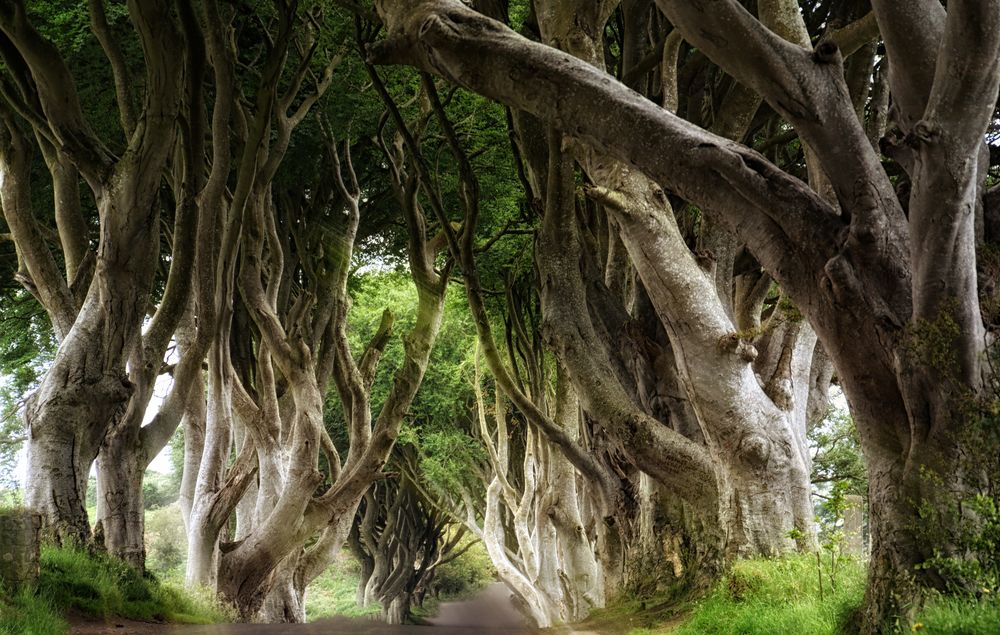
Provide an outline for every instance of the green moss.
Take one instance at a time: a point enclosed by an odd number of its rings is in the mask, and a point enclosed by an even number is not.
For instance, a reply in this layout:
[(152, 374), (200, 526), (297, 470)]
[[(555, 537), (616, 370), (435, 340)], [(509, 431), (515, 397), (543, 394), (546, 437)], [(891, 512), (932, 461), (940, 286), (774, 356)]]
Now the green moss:
[(937, 370), (942, 377), (958, 377), (958, 362), (957, 353), (961, 336), (961, 329), (954, 316), (956, 302), (947, 302), (941, 309), (937, 317), (932, 320), (917, 320), (907, 326), (904, 335), (904, 348), (918, 363)]

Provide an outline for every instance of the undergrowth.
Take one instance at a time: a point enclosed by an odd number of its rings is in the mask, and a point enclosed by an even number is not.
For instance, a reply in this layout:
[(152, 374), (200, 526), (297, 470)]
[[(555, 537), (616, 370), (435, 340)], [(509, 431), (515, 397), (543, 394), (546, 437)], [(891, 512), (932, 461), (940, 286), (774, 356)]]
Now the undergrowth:
[(306, 614), (309, 621), (334, 616), (360, 617), (379, 614), (381, 608), (378, 604), (367, 607), (360, 607), (356, 601), (360, 575), (358, 561), (343, 552), (334, 564), (329, 567), (309, 585), (306, 595)]
[(619, 623), (640, 626), (626, 631), (630, 635), (829, 635), (840, 633), (850, 623), (863, 598), (865, 581), (865, 566), (858, 560), (846, 558), (840, 564), (831, 584), (830, 571), (824, 571), (822, 600), (820, 596), (816, 561), (812, 554), (774, 559), (755, 559), (739, 561), (706, 597), (692, 602), (676, 600), (653, 604), (646, 602), (640, 604), (641, 610), (633, 612), (636, 603), (631, 601), (606, 611), (610, 614), (618, 613)]
[(831, 585), (831, 577), (824, 572), (823, 595), (821, 600), (817, 567), (813, 556), (807, 555), (770, 560), (756, 559), (737, 562), (711, 594), (695, 604), (690, 618), (671, 632), (679, 635), (744, 634), (798, 635), (804, 633), (818, 635), (839, 633), (848, 625), (863, 599), (865, 582), (865, 570), (862, 562), (846, 558)]
[(191, 594), (169, 584), (162, 584), (152, 576), (143, 576), (121, 562), (109, 556), (53, 547), (42, 547), (39, 582), (36, 589), (25, 590), (13, 597), (0, 600), (0, 635), (54, 635), (66, 632), (65, 614), (70, 612), (96, 618), (118, 617), (151, 622), (174, 622), (204, 624), (231, 621), (234, 616), (207, 594)]
[(938, 635), (984, 635), (1000, 633), (1000, 601), (988, 596), (981, 600), (942, 599), (931, 603), (920, 612), (910, 626), (910, 632)]
[[(824, 572), (822, 599), (820, 595), (816, 562), (810, 554), (770, 560), (756, 559), (737, 562), (709, 595), (687, 606), (679, 605), (678, 610), (689, 609), (690, 613), (682, 619), (663, 617), (657, 625), (629, 630), (629, 635), (837, 635), (857, 632), (856, 614), (863, 601), (865, 585), (865, 564), (851, 557), (841, 563), (832, 586), (829, 571)], [(930, 603), (902, 628), (901, 633), (920, 633), (924, 635), (991, 635), (1000, 632), (1000, 603), (990, 591), (982, 594), (981, 600), (941, 599)], [(623, 616), (618, 618), (626, 622), (635, 616)]]

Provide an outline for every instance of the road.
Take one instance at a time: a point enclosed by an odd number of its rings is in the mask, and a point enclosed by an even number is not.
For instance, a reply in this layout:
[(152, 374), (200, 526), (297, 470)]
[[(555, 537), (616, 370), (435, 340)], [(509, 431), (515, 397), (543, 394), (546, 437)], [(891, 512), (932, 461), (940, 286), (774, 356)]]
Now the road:
[(427, 626), (408, 625), (392, 626), (373, 620), (335, 618), (304, 624), (223, 624), (202, 626), (153, 624), (129, 621), (117, 621), (105, 624), (75, 622), (70, 632), (74, 635), (275, 635), (286, 633), (297, 635), (337, 635), (346, 634), (369, 635), (514, 635), (528, 635), (534, 631), (527, 627), (522, 617), (515, 609), (504, 586), (498, 583), (490, 586), (471, 600), (460, 602), (445, 602), (440, 605), (438, 616), (429, 620), (431, 624)]

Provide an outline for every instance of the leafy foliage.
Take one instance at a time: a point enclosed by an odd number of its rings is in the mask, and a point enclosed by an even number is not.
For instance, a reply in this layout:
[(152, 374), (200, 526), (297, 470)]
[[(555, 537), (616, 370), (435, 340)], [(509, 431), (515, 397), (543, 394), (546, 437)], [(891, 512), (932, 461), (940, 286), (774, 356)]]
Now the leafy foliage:
[(812, 461), (812, 483), (825, 489), (840, 484), (844, 494), (852, 494), (867, 496), (868, 484), (867, 473), (861, 449), (860, 440), (852, 418), (846, 410), (833, 409), (821, 424), (810, 430), (808, 436), (810, 446), (815, 449)]
[(148, 510), (154, 510), (165, 507), (176, 501), (179, 494), (179, 482), (170, 475), (160, 473), (153, 470), (147, 470), (143, 479), (144, 508)]
[(161, 579), (179, 582), (183, 582), (183, 566), (187, 550), (187, 535), (184, 527), (180, 507), (175, 503), (164, 507), (146, 512), (145, 519), (145, 539), (148, 569)]
[(14, 489), (18, 486), (14, 471), (17, 453), (22, 445), (24, 433), (21, 411), (24, 396), (36, 385), (55, 353), (55, 343), (50, 324), (39, 305), (25, 290), (13, 290), (0, 297), (0, 489)]

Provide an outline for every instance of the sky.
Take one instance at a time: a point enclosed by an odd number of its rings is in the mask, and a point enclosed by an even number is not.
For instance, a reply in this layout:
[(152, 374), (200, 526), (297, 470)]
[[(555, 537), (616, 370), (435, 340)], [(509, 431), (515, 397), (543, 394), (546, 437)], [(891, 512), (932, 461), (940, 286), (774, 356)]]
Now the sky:
[[(154, 393), (147, 408), (143, 421), (144, 425), (150, 422), (158, 412), (164, 400), (169, 393), (173, 383), (172, 375), (161, 375), (157, 378), (154, 388)], [(170, 446), (168, 443), (161, 452), (151, 462), (148, 469), (165, 474), (172, 473), (173, 469), (171, 459)], [(22, 446), (18, 454), (17, 461), (14, 471), (18, 482), (23, 488), (27, 474), (26, 447)], [(176, 346), (170, 346), (167, 358), (167, 363), (176, 363)], [(96, 470), (92, 465), (91, 476), (96, 476)]]

